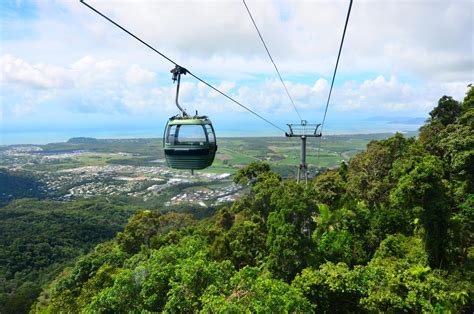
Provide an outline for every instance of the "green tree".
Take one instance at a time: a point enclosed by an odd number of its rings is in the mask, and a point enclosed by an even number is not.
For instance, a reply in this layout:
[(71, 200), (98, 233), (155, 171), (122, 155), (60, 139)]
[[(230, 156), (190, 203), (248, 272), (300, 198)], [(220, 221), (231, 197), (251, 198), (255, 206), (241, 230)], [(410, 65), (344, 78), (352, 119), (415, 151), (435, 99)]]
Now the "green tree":
[(230, 279), (230, 283), (224, 286), (212, 285), (208, 288), (202, 299), (203, 306), (202, 313), (212, 313), (216, 312), (235, 313), (247, 312), (266, 313), (311, 313), (311, 307), (309, 303), (298, 290), (281, 281), (272, 278), (267, 274), (262, 274), (260, 269), (252, 267), (246, 266), (238, 272)]
[[(314, 219), (316, 223), (316, 227), (312, 236), (314, 243), (317, 263), (322, 264), (327, 261), (342, 262), (351, 265), (362, 263), (366, 260), (366, 255), (364, 251), (363, 241), (358, 234), (364, 234), (368, 231), (365, 225), (364, 218), (360, 217), (361, 212), (353, 211), (346, 208), (335, 210), (330, 210), (329, 207), (323, 204), (318, 204), (319, 214)], [(361, 203), (358, 207), (362, 207)]]
[(459, 265), (465, 265), (467, 271), (471, 272), (470, 276), (474, 276), (474, 194), (470, 194), (463, 203), (459, 205), (460, 211), (450, 217), (450, 239), (451, 243), (448, 247), (449, 253), (448, 255), (457, 269)]
[(430, 262), (432, 266), (439, 267), (446, 261), (446, 257), (445, 253), (447, 241), (448, 222), (451, 212), (450, 203), (445, 184), (443, 180), (443, 170), (444, 166), (441, 160), (434, 156), (426, 156), (409, 172), (400, 178), (396, 188), (392, 191), (391, 200), (394, 208), (409, 209), (413, 211), (423, 226), (425, 231), (425, 245), (430, 257)]
[(370, 206), (388, 201), (390, 190), (396, 182), (390, 181), (389, 173), (394, 162), (405, 154), (415, 140), (411, 139), (406, 139), (402, 134), (398, 133), (396, 135), (388, 139), (380, 141), (372, 141), (367, 146), (367, 151), (356, 156), (350, 161), (347, 176), (347, 191), (351, 197), (367, 201)]
[(218, 228), (222, 228), (225, 230), (227, 230), (231, 228), (234, 222), (235, 218), (235, 214), (233, 214), (227, 207), (223, 207), (225, 208), (220, 209), (216, 215), (216, 225)]
[(268, 232), (267, 241), (268, 253), (267, 265), (275, 276), (289, 281), (300, 271), (311, 263), (314, 257), (312, 250), (313, 244), (311, 235), (315, 228), (313, 217), (316, 213), (316, 205), (314, 202), (314, 196), (310, 190), (305, 189), (300, 185), (293, 181), (288, 181), (280, 185), (273, 193), (271, 202), (274, 209), (269, 215), (267, 224)]
[(229, 231), (228, 235), (229, 243), (229, 247), (231, 251), (231, 259), (236, 268), (240, 269), (245, 266), (256, 266), (266, 255), (266, 247), (265, 243), (267, 234), (265, 225), (261, 219), (257, 218), (252, 221), (247, 221), (234, 225)]
[(370, 311), (394, 313), (401, 312), (459, 312), (466, 305), (468, 296), (467, 291), (463, 289), (463, 283), (459, 282), (458, 287), (450, 289), (448, 281), (428, 266), (428, 257), (421, 246), (421, 240), (413, 237), (405, 237), (401, 235), (387, 237), (381, 244), (373, 259), (369, 262), (364, 271), (367, 282), (367, 294), (360, 299), (360, 304), (365, 311)]
[(317, 195), (319, 201), (330, 206), (332, 208), (338, 208), (341, 204), (341, 200), (344, 196), (346, 189), (346, 184), (344, 176), (344, 172), (340, 169), (336, 170), (329, 170), (316, 177), (314, 185)]
[(474, 133), (472, 127), (459, 124), (451, 124), (444, 130), (443, 135), (438, 144), (439, 148), (442, 153), (442, 157), (445, 162), (447, 173), (447, 178), (450, 182), (453, 188), (455, 195), (461, 203), (465, 196), (465, 195), (474, 193)]
[[(177, 244), (173, 244), (161, 247), (157, 250), (152, 250), (147, 257), (137, 263), (136, 268), (140, 269), (140, 274), (144, 274), (141, 283), (141, 290), (140, 295), (143, 300), (144, 308), (150, 311), (163, 311), (168, 301), (168, 293), (172, 287), (173, 282), (179, 283), (180, 281), (176, 279), (177, 272), (182, 267), (187, 266), (190, 261), (195, 260), (201, 264), (209, 257), (206, 248), (206, 243), (204, 239), (198, 236), (185, 236)], [(179, 296), (175, 296), (176, 301)], [(175, 290), (179, 289), (176, 286)]]
[(195, 256), (192, 258), (180, 261), (173, 279), (170, 283), (171, 287), (167, 295), (168, 299), (164, 309), (167, 312), (192, 312), (198, 309), (202, 308), (202, 295), (210, 285), (219, 286), (224, 286), (232, 272), (233, 268), (229, 261), (220, 262), (220, 263)]
[(335, 264), (330, 262), (321, 265), (319, 269), (309, 268), (304, 269), (301, 273), (295, 277), (292, 286), (299, 290), (312, 304), (314, 311), (320, 313), (352, 313), (363, 312), (359, 306), (359, 301), (367, 292), (367, 283), (363, 273), (363, 267), (357, 266), (351, 271), (345, 263), (341, 263)]
[(260, 175), (259, 175), (251, 191), (253, 196), (251, 208), (252, 212), (260, 216), (263, 221), (266, 222), (271, 211), (275, 209), (272, 203), (272, 198), (276, 190), (278, 190), (281, 184), (281, 178), (279, 175), (272, 172), (266, 172)]
[(4, 300), (0, 300), (0, 312), (6, 314), (28, 313), (31, 306), (39, 295), (41, 291), (40, 287), (37, 283), (29, 282), (25, 282), (13, 293), (6, 295)]
[(140, 297), (140, 284), (136, 276), (136, 271), (128, 269), (122, 269), (114, 277), (113, 285), (102, 290), (98, 294), (93, 296), (90, 304), (87, 304), (84, 309), (87, 312), (127, 313), (132, 312), (141, 308), (142, 300)]
[(455, 122), (457, 118), (461, 112), (461, 108), (460, 103), (449, 96), (444, 96), (439, 99), (438, 104), (430, 113), (430, 117), (429, 122), (439, 122), (443, 125), (446, 126)]
[(239, 183), (243, 185), (245, 185), (249, 183), (253, 183), (257, 178), (258, 176), (262, 174), (270, 171), (270, 167), (268, 163), (262, 162), (252, 162), (247, 166), (241, 169), (236, 173), (234, 177), (234, 181), (235, 183)]
[(186, 214), (172, 213), (162, 214), (158, 211), (145, 210), (136, 214), (131, 218), (124, 231), (118, 234), (117, 239), (119, 244), (125, 252), (131, 254), (136, 253), (140, 250), (142, 245), (150, 245), (151, 239), (157, 235), (161, 235), (184, 228), (192, 223), (193, 219), (191, 215)]
[(474, 127), (474, 86), (471, 84), (469, 84), (469, 88), (463, 101), (462, 106), (462, 111), (463, 111), (460, 117), (459, 118), (459, 122), (460, 124), (468, 126), (472, 128)]

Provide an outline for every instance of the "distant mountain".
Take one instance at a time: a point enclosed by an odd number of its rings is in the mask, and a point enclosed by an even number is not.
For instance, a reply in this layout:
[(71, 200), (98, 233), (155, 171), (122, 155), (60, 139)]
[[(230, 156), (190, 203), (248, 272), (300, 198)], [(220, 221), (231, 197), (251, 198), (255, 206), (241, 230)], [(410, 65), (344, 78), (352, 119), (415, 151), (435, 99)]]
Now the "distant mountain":
[(67, 142), (67, 143), (74, 144), (81, 144), (92, 143), (96, 143), (99, 141), (95, 138), (85, 137), (73, 137), (75, 138), (70, 138)]

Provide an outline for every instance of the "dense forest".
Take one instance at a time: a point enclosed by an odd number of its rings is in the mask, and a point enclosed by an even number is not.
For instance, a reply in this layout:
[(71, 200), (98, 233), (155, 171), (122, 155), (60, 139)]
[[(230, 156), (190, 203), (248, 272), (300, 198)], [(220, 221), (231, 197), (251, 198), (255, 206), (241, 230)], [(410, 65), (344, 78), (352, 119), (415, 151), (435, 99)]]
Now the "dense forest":
[[(22, 199), (10, 203), (0, 209), (0, 313), (27, 313), (31, 305), (36, 299), (41, 291), (41, 287), (50, 281), (74, 259), (90, 251), (99, 243), (109, 240), (122, 230), (128, 219), (136, 209), (132, 206), (122, 206), (110, 203), (102, 199), (93, 199), (68, 202), (41, 201), (30, 199)], [(19, 179), (12, 183), (24, 182)]]
[(43, 184), (39, 182), (34, 176), (23, 173), (20, 171), (7, 171), (4, 169), (0, 169), (0, 184), (1, 188), (0, 197), (0, 206), (6, 205), (13, 200), (17, 199), (26, 198), (32, 198), (41, 199), (45, 197), (45, 188)]
[[(44, 195), (38, 194), (32, 194), (38, 199), (26, 199), (14, 200), (0, 208), (0, 313), (28, 313), (31, 305), (36, 299), (44, 286), (57, 276), (64, 268), (73, 264), (75, 259), (89, 252), (98, 244), (111, 239), (119, 232), (123, 230), (129, 217), (142, 208), (157, 208), (159, 202), (140, 202), (135, 198), (120, 196), (107, 198), (99, 197), (62, 202), (42, 199)], [(192, 214), (195, 219), (211, 216), (215, 211), (215, 207), (203, 208), (199, 205), (195, 206), (181, 204), (173, 206), (168, 206), (165, 210)], [(32, 184), (28, 177), (4, 172), (7, 179), (11, 178), (17, 189), (16, 196), (20, 195), (24, 196), (22, 190), (26, 189), (25, 194), (36, 192), (28, 189)], [(0, 180), (2, 174), (0, 170)]]
[(124, 230), (112, 240), (98, 245), (92, 252), (79, 258), (73, 266), (66, 269), (47, 286), (31, 309), (36, 313), (65, 312), (198, 312), (473, 312), (474, 252), (472, 232), (474, 219), (474, 88), (470, 87), (463, 103), (443, 95), (416, 139), (397, 134), (390, 138), (371, 142), (364, 153), (360, 153), (348, 163), (319, 175), (306, 187), (291, 180), (284, 180), (264, 163), (253, 163), (236, 174), (235, 181), (250, 186), (250, 193), (229, 207), (222, 208), (212, 217), (197, 220), (187, 214), (143, 210), (131, 217)]
[[(472, 248), (473, 209), (474, 139), (473, 131), (474, 91), (471, 87), (464, 101), (460, 103), (447, 96), (442, 97), (416, 140), (397, 134), (391, 138), (372, 141), (365, 151), (337, 169), (324, 172), (305, 187), (284, 179), (264, 163), (254, 163), (238, 172), (235, 181), (248, 186), (251, 192), (228, 208), (222, 208), (216, 213), (190, 208), (169, 208), (180, 213), (142, 211), (132, 217), (124, 231), (126, 221), (141, 205), (125, 198), (80, 200), (71, 202), (40, 201), (29, 199), (9, 201), (24, 197), (44, 198), (44, 188), (33, 178), (21, 173), (0, 172), (0, 185), (4, 186), (0, 214), (0, 313), (26, 313), (40, 294), (33, 308), (35, 312), (128, 311), (227, 311), (352, 312), (391, 311), (428, 312), (437, 311), (472, 312), (474, 252)], [(112, 241), (101, 244), (88, 254), (97, 244), (111, 239), (118, 231), (123, 231)], [(65, 267), (60, 276), (48, 284)]]

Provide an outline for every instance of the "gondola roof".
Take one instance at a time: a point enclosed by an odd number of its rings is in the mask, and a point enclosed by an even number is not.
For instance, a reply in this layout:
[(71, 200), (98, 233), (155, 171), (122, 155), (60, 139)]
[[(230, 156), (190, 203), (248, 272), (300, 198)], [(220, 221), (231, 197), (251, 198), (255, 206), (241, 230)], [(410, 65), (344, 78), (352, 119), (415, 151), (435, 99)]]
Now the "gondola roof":
[(179, 116), (177, 117), (173, 117), (169, 119), (168, 125), (208, 125), (212, 124), (210, 120), (209, 120), (207, 116), (184, 117), (183, 117)]

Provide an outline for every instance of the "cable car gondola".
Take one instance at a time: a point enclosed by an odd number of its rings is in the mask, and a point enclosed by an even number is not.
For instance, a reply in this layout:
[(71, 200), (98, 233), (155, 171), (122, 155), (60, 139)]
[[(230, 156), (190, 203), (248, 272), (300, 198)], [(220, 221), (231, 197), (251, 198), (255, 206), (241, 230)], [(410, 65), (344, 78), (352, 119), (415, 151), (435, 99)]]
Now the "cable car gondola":
[(181, 115), (173, 116), (168, 120), (163, 138), (163, 147), (166, 160), (169, 167), (176, 169), (188, 169), (192, 170), (203, 169), (212, 165), (217, 149), (216, 137), (212, 123), (207, 116), (200, 116), (196, 115), (191, 117), (186, 112), (178, 103), (180, 80), (181, 74), (186, 74), (187, 70), (177, 65), (171, 72), (173, 81), (177, 81), (176, 98), (176, 105), (181, 112)]
[[(306, 134), (295, 135), (290, 127), (290, 134), (283, 129), (212, 85), (180, 66), (174, 61), (135, 35), (87, 3), (83, 0), (80, 2), (161, 56), (176, 66), (171, 72), (173, 81), (178, 81), (176, 95), (176, 105), (182, 114), (170, 118), (166, 126), (163, 141), (163, 146), (167, 163), (170, 167), (180, 169), (190, 169), (192, 173), (194, 169), (203, 169), (211, 165), (215, 157), (217, 147), (214, 130), (211, 121), (205, 116), (198, 116), (197, 111), (195, 117), (190, 117), (179, 105), (178, 100), (180, 81), (180, 75), (188, 73), (193, 77), (228, 99), (261, 119), (276, 128), (286, 133), (286, 136), (301, 136), (305, 146)], [(351, 0), (349, 6), (342, 37), (327, 100), (322, 123), (320, 125), (319, 134), (316, 133), (317, 127), (312, 137), (321, 137), (323, 128), (325, 121), (337, 71), (353, 1)], [(301, 121), (301, 126), (305, 127), (306, 123), (301, 117), (292, 99), (276, 65), (272, 58), (268, 49), (247, 5), (244, 0), (245, 6), (260, 38), (290, 100)], [(321, 140), (320, 139), (318, 150), (318, 160), (321, 146)], [(306, 165), (303, 159), (302, 165)]]

